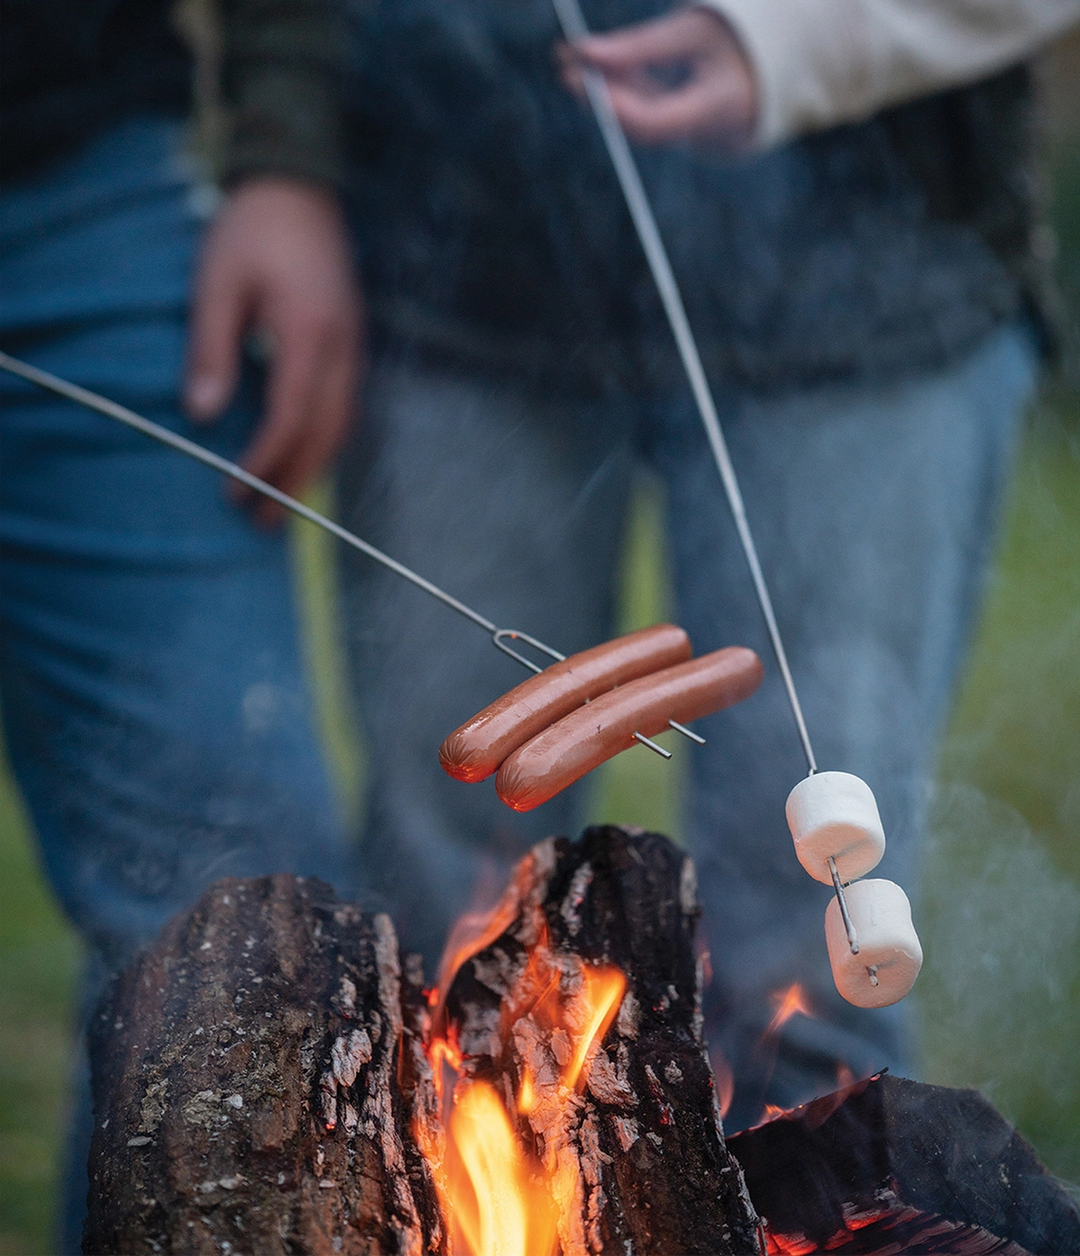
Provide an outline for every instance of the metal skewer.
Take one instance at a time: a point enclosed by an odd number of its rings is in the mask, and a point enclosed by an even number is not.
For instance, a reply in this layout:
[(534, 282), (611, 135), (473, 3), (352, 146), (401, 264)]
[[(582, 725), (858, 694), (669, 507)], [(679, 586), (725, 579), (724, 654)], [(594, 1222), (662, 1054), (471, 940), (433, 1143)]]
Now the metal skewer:
[[(746, 515), (744, 503), (697, 346), (674, 274), (627, 139), (614, 111), (605, 80), (599, 72), (584, 66), (582, 72), (585, 89), (617, 176), (667, 316), (724, 487), (798, 731), (810, 775), (817, 771), (816, 761), (769, 594)], [(573, 43), (590, 35), (577, 0), (552, 0), (566, 40)]]
[[(584, 85), (667, 317), (725, 491), (797, 729), (810, 776), (817, 771), (816, 760), (784, 646), (747, 517), (745, 506), (698, 348), (671, 264), (628, 142), (616, 115), (603, 74), (582, 66)], [(566, 40), (572, 43), (590, 35), (578, 0), (552, 0)], [(834, 887), (852, 954), (859, 954), (859, 945), (834, 859), (829, 858)], [(867, 969), (872, 984), (877, 985), (876, 967)]]
[[(39, 387), (113, 419), (236, 480), (331, 534), (402, 577), (487, 632), (496, 647), (534, 673), (542, 672), (542, 668), (508, 643), (520, 641), (557, 662), (565, 661), (566, 656), (528, 634), (516, 630), (500, 628), (478, 612), (442, 589), (332, 520), (247, 471), (239, 465), (109, 399), (0, 351), (0, 368)], [(634, 738), (667, 760), (672, 754), (644, 735), (634, 732)], [(669, 720), (669, 727), (699, 744), (704, 744), (703, 738), (674, 720)]]
[[(860, 950), (856, 931), (850, 916), (843, 884), (839, 875), (837, 866), (834, 856), (829, 856), (828, 863), (832, 878), (834, 888), (851, 953), (857, 955)], [(876, 972), (871, 974), (872, 983), (877, 985)]]

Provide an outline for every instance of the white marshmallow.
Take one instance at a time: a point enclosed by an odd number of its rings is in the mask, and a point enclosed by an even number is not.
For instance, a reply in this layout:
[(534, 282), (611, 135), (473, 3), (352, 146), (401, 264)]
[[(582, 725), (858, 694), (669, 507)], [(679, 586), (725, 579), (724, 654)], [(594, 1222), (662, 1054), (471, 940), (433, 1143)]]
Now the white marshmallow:
[[(922, 964), (922, 949), (911, 919), (910, 903), (902, 889), (890, 880), (870, 879), (855, 882), (846, 888), (845, 896), (859, 946), (858, 955), (851, 951), (838, 901), (834, 896), (826, 909), (825, 932), (832, 973), (839, 993), (850, 1003), (863, 1008), (881, 1007), (896, 1003), (910, 991)], [(872, 967), (877, 981), (875, 986), (870, 971)]]
[(790, 793), (786, 806), (786, 815), (800, 863), (811, 876), (826, 884), (832, 885), (829, 856), (835, 859), (841, 880), (846, 883), (864, 875), (876, 866), (885, 851), (885, 836), (874, 795), (866, 783), (852, 774), (836, 771), (818, 772), (800, 781)]

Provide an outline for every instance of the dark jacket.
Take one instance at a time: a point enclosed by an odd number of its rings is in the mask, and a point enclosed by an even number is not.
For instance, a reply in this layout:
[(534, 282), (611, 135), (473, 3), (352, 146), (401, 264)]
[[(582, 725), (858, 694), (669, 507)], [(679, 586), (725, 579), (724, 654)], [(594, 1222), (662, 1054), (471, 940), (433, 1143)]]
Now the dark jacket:
[[(550, 0), (370, 0), (356, 16), (360, 66), (352, 96), (356, 207), (372, 314), (377, 331), (403, 349), (545, 387), (592, 391), (665, 387), (681, 378), (674, 349), (594, 122), (559, 83), (551, 55), (558, 34)], [(748, 160), (711, 159), (680, 150), (640, 150), (639, 161), (711, 376), (764, 392), (857, 377), (891, 377), (938, 366), (964, 352), (1002, 321), (1039, 308), (1031, 245), (1034, 221), (1032, 104), (1028, 72), (1017, 68), (985, 82), (884, 112), (865, 124), (833, 129)], [(662, 5), (652, 0), (586, 0), (586, 15), (595, 30), (651, 17)]]
[[(176, 22), (176, 0), (0, 0), (0, 126), (4, 178), (19, 178), (74, 149), (108, 127), (139, 111), (182, 117), (191, 109), (194, 57)], [(227, 180), (269, 171), (338, 186), (343, 176), (340, 117), (342, 86), (348, 51), (344, 6), (333, 0), (194, 0), (188, 6), (201, 25), (210, 92), (226, 123), (220, 174)]]

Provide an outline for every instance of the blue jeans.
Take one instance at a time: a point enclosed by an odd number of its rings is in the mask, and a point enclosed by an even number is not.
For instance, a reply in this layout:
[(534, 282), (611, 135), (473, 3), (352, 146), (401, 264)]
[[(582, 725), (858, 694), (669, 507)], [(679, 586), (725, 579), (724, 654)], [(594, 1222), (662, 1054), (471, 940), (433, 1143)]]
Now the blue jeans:
[[(349, 888), (350, 866), (338, 807), (318, 744), (300, 651), (285, 537), (257, 530), (225, 497), (221, 476), (108, 420), (2, 376), (0, 545), (2, 549), (2, 706), (8, 755), (34, 824), (46, 873), (58, 899), (90, 948), (86, 1003), (92, 1002), (107, 971), (121, 964), (217, 878), (296, 870)], [(260, 406), (253, 380), (219, 425), (194, 431), (181, 416), (178, 402), (191, 271), (201, 227), (190, 206), (193, 187), (178, 158), (179, 126), (146, 117), (121, 125), (38, 177), (8, 186), (0, 203), (0, 334), (4, 350), (96, 390), (233, 458), (248, 440)], [(85, 1200), (86, 1096), (77, 1102), (73, 1172), (63, 1251), (75, 1251)]]
[[(700, 653), (738, 642), (759, 651), (768, 677), (754, 698), (697, 724), (708, 745), (678, 747), (691, 761), (685, 833), (697, 866), (714, 979), (705, 992), (706, 1036), (733, 1065), (737, 1089), (729, 1127), (747, 1125), (767, 1101), (787, 1106), (834, 1088), (840, 1063), (858, 1074), (911, 1067), (904, 1006), (869, 1012), (844, 1003), (833, 987), (822, 932), (829, 892), (797, 864), (784, 817), (785, 796), (807, 771), (716, 470), (688, 396), (573, 402), (386, 357), (371, 377), (364, 419), (342, 471), (343, 511), (361, 533), (499, 623), (528, 632), (569, 653), (612, 635), (613, 585), (632, 476), (644, 464), (665, 480), (678, 619)], [(975, 612), (1021, 412), (1034, 384), (1034, 353), (1022, 328), (996, 331), (967, 357), (936, 373), (888, 384), (819, 388), (767, 399), (719, 387), (717, 398), (820, 766), (859, 773), (876, 792), (890, 844), (879, 875), (901, 882), (917, 900), (918, 844), (936, 744)], [(522, 677), (475, 628), (377, 568), (348, 554), (344, 581), (356, 700), (369, 736), (373, 771), (362, 860), (405, 940), (433, 964), (450, 924), (489, 868), (501, 874), (531, 841), (581, 826), (582, 789), (572, 788), (531, 813), (517, 816), (497, 801), (492, 782), (464, 786), (437, 770), (437, 747), (447, 733)], [(803, 984), (817, 1017), (790, 1020), (775, 1058), (756, 1048), (774, 1009), (769, 995), (795, 981)]]

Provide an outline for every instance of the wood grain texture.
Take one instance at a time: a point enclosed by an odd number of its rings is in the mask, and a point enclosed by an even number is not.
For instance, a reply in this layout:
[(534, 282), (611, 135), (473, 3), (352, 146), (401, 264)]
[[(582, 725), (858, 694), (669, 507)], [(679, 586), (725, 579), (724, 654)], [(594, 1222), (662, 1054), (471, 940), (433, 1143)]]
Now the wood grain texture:
[(279, 876), (254, 880), (217, 882), (189, 915), (177, 918), (121, 979), (92, 1029), (97, 1121), (90, 1161), (91, 1191), (84, 1250), (91, 1253), (285, 1254), (413, 1254), (439, 1249), (440, 1227), (425, 1166), (410, 1139), (412, 1104), (431, 1078), (413, 1077), (410, 1103), (396, 1084), (399, 1042), (410, 1048), (409, 1009), (417, 994), (401, 972), (396, 939), (388, 917), (366, 915), (317, 882)]

